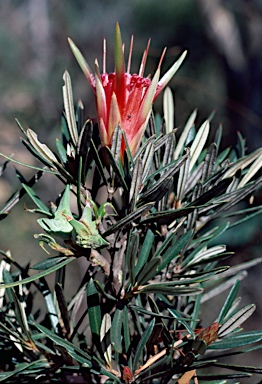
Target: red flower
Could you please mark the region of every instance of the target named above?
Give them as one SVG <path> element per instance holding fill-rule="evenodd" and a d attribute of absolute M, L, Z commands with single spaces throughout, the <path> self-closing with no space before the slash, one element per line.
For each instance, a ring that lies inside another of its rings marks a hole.
<path fill-rule="evenodd" d="M 131 152 L 134 155 L 139 146 L 147 124 L 150 115 L 152 104 L 162 90 L 173 76 L 185 58 L 186 52 L 184 52 L 163 77 L 159 81 L 161 63 L 164 56 L 165 50 L 164 50 L 157 69 L 152 79 L 143 76 L 149 48 L 149 42 L 142 59 L 140 69 L 138 74 L 130 74 L 130 67 L 133 44 L 133 37 L 131 40 L 127 70 L 125 70 L 123 46 L 119 26 L 117 22 L 115 32 L 115 72 L 107 74 L 105 66 L 106 58 L 106 47 L 104 42 L 103 72 L 101 75 L 97 60 L 95 62 L 95 72 L 93 73 L 79 50 L 69 38 L 70 46 L 86 77 L 94 91 L 96 99 L 96 104 L 100 136 L 101 140 L 103 146 L 110 146 L 113 132 L 118 123 L 125 133 Z M 121 156 L 125 148 L 125 144 L 123 139 Z"/>

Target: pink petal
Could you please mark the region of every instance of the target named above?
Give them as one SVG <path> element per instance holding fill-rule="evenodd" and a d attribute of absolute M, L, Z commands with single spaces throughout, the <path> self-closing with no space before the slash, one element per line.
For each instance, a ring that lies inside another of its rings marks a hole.
<path fill-rule="evenodd" d="M 105 124 L 102 118 L 100 119 L 99 120 L 99 133 L 102 145 L 103 146 L 109 145 L 109 140 L 107 132 L 105 125 Z"/>
<path fill-rule="evenodd" d="M 107 112 L 106 97 L 102 83 L 98 71 L 96 70 L 95 78 L 96 92 L 96 100 L 97 112 L 99 119 L 102 119 L 106 124 L 107 118 Z"/>
<path fill-rule="evenodd" d="M 143 76 L 145 68 L 147 58 L 149 50 L 151 39 L 149 39 L 148 42 L 146 49 L 143 54 L 139 71 L 139 76 Z"/>
<path fill-rule="evenodd" d="M 121 123 L 121 117 L 118 105 L 117 100 L 115 93 L 113 93 L 111 98 L 111 102 L 109 115 L 108 126 L 108 131 L 107 131 L 109 143 L 108 144 L 110 143 L 113 132 L 116 126 Z"/>
<path fill-rule="evenodd" d="M 144 123 L 139 127 L 138 128 L 136 134 L 133 138 L 129 143 L 130 151 L 133 156 L 136 152 L 138 148 L 143 136 L 149 119 L 151 112 L 151 110 L 150 110 L 146 119 Z"/>
<path fill-rule="evenodd" d="M 134 38 L 132 34 L 131 38 L 129 52 L 128 60 L 127 71 L 128 75 L 130 73 L 131 63 L 132 54 L 133 48 L 133 44 Z"/>

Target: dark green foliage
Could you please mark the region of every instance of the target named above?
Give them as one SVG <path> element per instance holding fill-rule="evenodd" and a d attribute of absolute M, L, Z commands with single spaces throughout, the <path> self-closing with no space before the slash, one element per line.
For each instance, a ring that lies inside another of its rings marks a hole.
<path fill-rule="evenodd" d="M 125 382 L 167 383 L 172 382 L 185 383 L 185 372 L 196 370 L 200 382 L 219 383 L 261 372 L 260 368 L 221 363 L 220 358 L 262 347 L 249 345 L 262 341 L 262 331 L 242 332 L 240 327 L 256 308 L 252 304 L 239 308 L 238 288 L 247 268 L 260 263 L 259 259 L 230 268 L 230 253 L 223 244 L 213 244 L 228 229 L 262 212 L 260 207 L 249 207 L 246 199 L 255 193 L 261 187 L 262 179 L 257 176 L 259 168 L 256 162 L 262 154 L 260 149 L 246 156 L 243 139 L 239 137 L 239 151 L 228 149 L 219 153 L 221 129 L 217 131 L 216 140 L 205 149 L 211 119 L 203 123 L 199 130 L 193 129 L 196 112 L 192 114 L 183 132 L 179 135 L 173 132 L 165 134 L 165 126 L 159 116 L 151 117 L 148 127 L 149 140 L 145 138 L 133 159 L 128 146 L 122 160 L 118 156 L 122 140 L 127 140 L 119 125 L 115 128 L 111 147 L 101 148 L 91 120 L 85 121 L 82 103 L 74 110 L 70 76 L 65 72 L 64 100 L 65 112 L 62 123 L 62 139 L 56 141 L 57 155 L 40 142 L 32 130 L 22 130 L 26 137 L 22 142 L 44 165 L 28 183 L 20 173 L 21 187 L 1 209 L 2 220 L 26 192 L 36 207 L 32 210 L 45 233 L 35 235 L 41 247 L 49 254 L 49 249 L 55 254 L 34 265 L 23 268 L 9 253 L 2 251 L 1 276 L 0 352 L 7 354 L 1 365 L 0 381 L 29 383 L 37 377 L 39 382 L 66 382 L 69 373 L 81 376 L 83 382 L 96 382 L 102 374 L 108 383 Z M 44 196 L 34 191 L 34 185 L 46 171 L 53 173 L 53 178 L 64 184 L 64 192 L 59 196 L 54 196 L 49 210 Z M 65 265 L 79 258 L 86 259 L 87 267 L 82 281 L 76 281 L 74 297 L 68 299 L 66 292 Z M 217 317 L 209 325 L 202 319 L 201 306 L 229 287 L 229 292 Z M 42 296 L 46 309 L 44 320 L 32 310 L 32 296 L 37 291 Z M 45 277 L 55 272 L 54 288 L 49 287 Z M 219 374 L 212 375 L 207 372 L 210 366 L 219 369 Z M 230 369 L 238 373 L 220 373 L 222 369 Z M 239 208 L 237 204 L 244 199 L 246 208 Z M 6 168 L 6 162 L 1 168 L 1 173 Z"/>

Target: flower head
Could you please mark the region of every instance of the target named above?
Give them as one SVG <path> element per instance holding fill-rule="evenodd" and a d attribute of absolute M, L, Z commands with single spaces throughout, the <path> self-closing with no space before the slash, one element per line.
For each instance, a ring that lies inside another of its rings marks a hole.
<path fill-rule="evenodd" d="M 149 42 L 143 56 L 138 74 L 130 74 L 130 68 L 133 45 L 133 36 L 131 39 L 127 69 L 125 69 L 124 56 L 124 52 L 120 29 L 117 22 L 115 32 L 115 70 L 111 73 L 106 73 L 106 44 L 104 39 L 103 71 L 101 74 L 97 60 L 95 62 L 95 71 L 93 73 L 79 50 L 70 38 L 69 42 L 72 50 L 95 94 L 99 129 L 101 141 L 103 146 L 110 146 L 113 133 L 116 126 L 120 125 L 121 129 L 125 132 L 126 138 L 132 154 L 134 154 L 138 148 L 145 130 L 150 115 L 152 104 L 162 90 L 173 76 L 185 58 L 186 54 L 185 51 L 160 80 L 160 68 L 165 53 L 165 49 L 162 55 L 157 69 L 152 79 L 148 77 L 144 77 L 144 71 L 149 49 Z M 123 139 L 121 155 L 125 148 L 125 143 Z"/>
<path fill-rule="evenodd" d="M 208 327 L 202 330 L 198 335 L 198 339 L 204 340 L 205 341 L 207 345 L 209 345 L 216 340 L 217 340 L 218 336 L 219 324 L 218 322 L 215 322 Z"/>

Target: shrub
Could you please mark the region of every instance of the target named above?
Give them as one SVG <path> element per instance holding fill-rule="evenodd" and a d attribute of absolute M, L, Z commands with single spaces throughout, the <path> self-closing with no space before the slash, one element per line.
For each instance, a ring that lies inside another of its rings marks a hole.
<path fill-rule="evenodd" d="M 86 119 L 82 101 L 74 107 L 70 76 L 65 71 L 63 93 L 65 107 L 61 128 L 61 140 L 56 139 L 56 153 L 50 150 L 30 128 L 26 130 L 18 123 L 25 137 L 22 142 L 41 164 L 33 178 L 28 183 L 20 173 L 21 189 L 12 196 L 0 211 L 2 221 L 24 194 L 29 194 L 36 208 L 28 210 L 36 215 L 40 233 L 35 235 L 41 247 L 50 256 L 33 266 L 21 266 L 8 252 L 2 251 L 1 272 L 2 276 L 1 297 L 0 347 L 2 357 L 0 379 L 6 383 L 23 382 L 76 382 L 173 383 L 186 384 L 192 382 L 223 383 L 262 372 L 261 368 L 222 363 L 221 358 L 244 353 L 261 348 L 262 331 L 244 332 L 240 326 L 255 310 L 255 304 L 241 306 L 238 291 L 241 279 L 246 275 L 246 269 L 259 263 L 260 258 L 232 267 L 223 264 L 233 255 L 217 239 L 228 229 L 245 222 L 261 212 L 261 207 L 254 207 L 246 203 L 244 210 L 238 203 L 249 199 L 261 186 L 262 178 L 258 176 L 262 158 L 262 148 L 246 155 L 245 141 L 239 133 L 237 147 L 220 150 L 222 127 L 218 128 L 213 139 L 208 139 L 212 115 L 197 130 L 195 126 L 196 110 L 192 113 L 182 130 L 173 129 L 173 102 L 171 89 L 167 88 L 164 94 L 164 119 L 152 113 L 151 104 L 183 61 L 185 53 L 159 81 L 160 65 L 152 79 L 142 77 L 148 49 L 146 49 L 139 75 L 130 75 L 129 68 L 125 73 L 120 29 L 116 25 L 115 74 L 100 74 L 97 62 L 94 75 L 77 47 L 70 41 L 73 51 L 94 91 L 97 105 L 98 122 Z M 67 265 L 80 258 L 87 259 L 87 266 L 83 279 L 75 284 L 75 294 L 69 299 L 63 294 L 67 281 L 65 274 Z M 63 183 L 64 188 L 48 207 L 44 196 L 38 196 L 33 188 L 36 182 L 42 183 L 42 179 L 47 172 L 52 174 L 55 183 Z M 208 324 L 200 317 L 203 304 L 213 313 L 216 305 L 215 297 L 221 293 L 225 295 L 224 305 L 214 315 L 212 324 Z M 46 315 L 42 321 L 40 314 L 32 312 L 32 305 L 36 292 L 40 292 L 45 303 Z M 54 290 L 49 287 L 46 278 L 51 273 L 54 277 Z"/>

